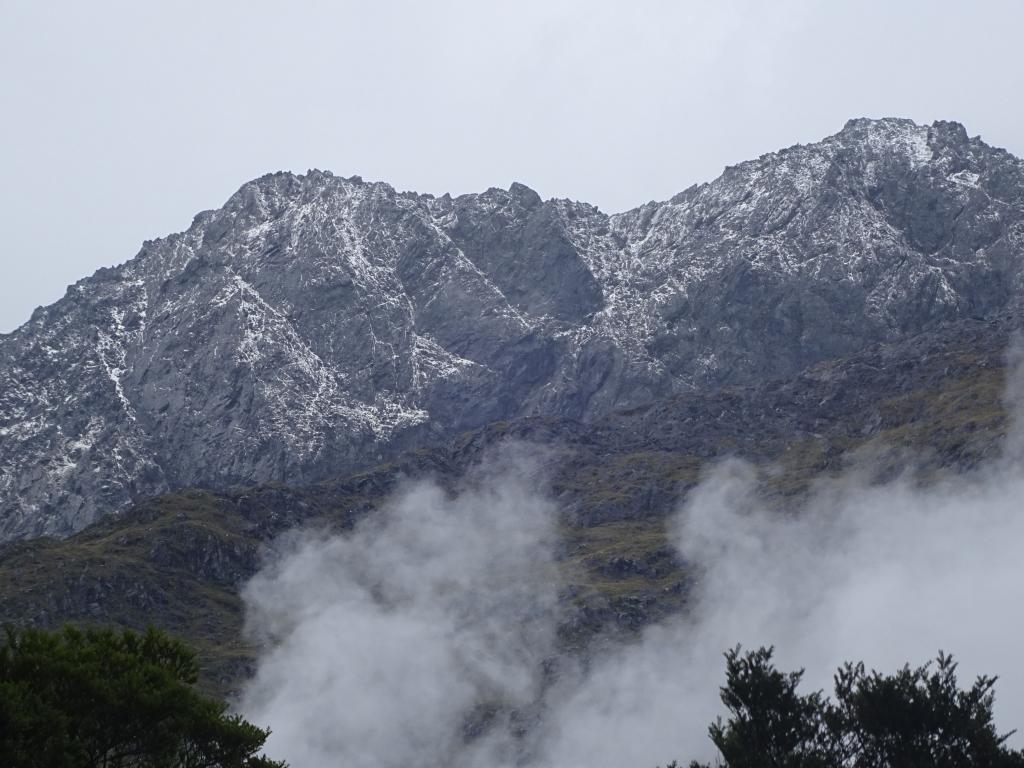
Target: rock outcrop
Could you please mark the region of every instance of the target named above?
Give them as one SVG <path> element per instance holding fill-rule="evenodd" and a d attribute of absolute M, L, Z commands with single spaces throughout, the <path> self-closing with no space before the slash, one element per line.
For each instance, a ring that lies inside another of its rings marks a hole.
<path fill-rule="evenodd" d="M 200 213 L 187 231 L 145 244 L 135 259 L 82 280 L 13 333 L 0 337 L 0 540 L 70 533 L 141 498 L 182 487 L 321 480 L 463 430 L 514 417 L 548 415 L 588 421 L 662 397 L 790 376 L 812 364 L 962 320 L 1020 308 L 1024 297 L 1024 167 L 1019 159 L 969 136 L 957 123 L 858 119 L 820 143 L 783 150 L 731 168 L 715 181 L 621 214 L 607 215 L 589 204 L 541 198 L 523 184 L 455 198 L 401 193 L 386 185 L 319 172 L 271 174 L 246 184 L 219 210 Z"/>

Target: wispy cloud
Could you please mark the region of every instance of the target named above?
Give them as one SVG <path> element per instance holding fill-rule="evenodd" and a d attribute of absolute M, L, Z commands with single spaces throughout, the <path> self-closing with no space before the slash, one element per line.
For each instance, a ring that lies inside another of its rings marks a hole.
<path fill-rule="evenodd" d="M 559 680 L 549 675 L 558 616 L 555 544 L 557 510 L 537 487 L 538 466 L 514 452 L 472 474 L 456 497 L 427 482 L 410 486 L 348 536 L 318 538 L 308 534 L 292 539 L 284 555 L 246 588 L 252 629 L 270 644 L 242 706 L 249 717 L 274 729 L 270 747 L 298 768 L 330 765 L 373 766 L 445 765 L 491 767 L 516 764 L 620 768 L 711 756 L 705 727 L 719 713 L 718 690 L 723 678 L 723 649 L 774 644 L 782 667 L 806 667 L 808 688 L 828 688 L 836 665 L 853 658 L 885 670 L 931 658 L 939 648 L 956 653 L 965 673 L 1001 673 L 997 718 L 1006 730 L 1024 724 L 1024 674 L 1015 649 L 1024 623 L 1016 607 L 1024 602 L 1024 430 L 1018 417 L 1006 438 L 1004 456 L 971 473 L 922 484 L 910 474 L 878 486 L 856 471 L 821 481 L 799 509 L 782 514 L 758 496 L 758 468 L 733 458 L 711 468 L 671 522 L 672 536 L 696 583 L 687 614 L 647 629 L 637 641 L 589 659 L 585 672 L 569 663 Z M 1017 364 L 1009 376 L 1007 402 L 1020 414 L 1024 396 L 1024 370 Z"/>
<path fill-rule="evenodd" d="M 297 766 L 497 765 L 512 753 L 516 724 L 508 721 L 510 713 L 538 700 L 544 662 L 553 651 L 558 586 L 553 565 L 556 518 L 552 504 L 536 488 L 537 466 L 509 447 L 490 466 L 470 476 L 456 498 L 429 481 L 409 485 L 377 515 L 367 519 L 349 535 L 320 538 L 310 534 L 293 538 L 281 559 L 256 577 L 245 590 L 251 631 L 272 644 L 244 698 L 243 710 L 259 722 L 272 724 L 271 750 Z"/>

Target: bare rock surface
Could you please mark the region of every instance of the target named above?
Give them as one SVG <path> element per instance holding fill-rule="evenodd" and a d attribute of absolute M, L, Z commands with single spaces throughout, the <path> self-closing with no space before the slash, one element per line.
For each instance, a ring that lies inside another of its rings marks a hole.
<path fill-rule="evenodd" d="M 0 337 L 0 540 L 69 534 L 142 498 L 184 487 L 224 488 L 241 483 L 312 483 L 494 421 L 545 415 L 593 424 L 615 412 L 676 396 L 787 378 L 817 363 L 963 321 L 1021 309 L 1024 253 L 1024 167 L 1019 159 L 968 135 L 960 124 L 861 119 L 819 143 L 789 148 L 728 169 L 715 181 L 614 216 L 583 203 L 543 199 L 522 184 L 454 198 L 396 192 L 391 186 L 321 172 L 272 174 L 247 183 L 219 210 L 200 213 L 187 231 L 145 244 L 136 258 L 82 280 L 14 332 Z"/>

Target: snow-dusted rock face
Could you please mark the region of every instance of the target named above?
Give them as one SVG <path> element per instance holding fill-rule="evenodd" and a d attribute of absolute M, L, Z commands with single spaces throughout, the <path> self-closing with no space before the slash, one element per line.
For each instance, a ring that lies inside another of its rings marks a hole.
<path fill-rule="evenodd" d="M 495 420 L 534 413 L 586 419 L 677 391 L 791 374 L 817 361 L 849 353 L 875 341 L 896 339 L 963 316 L 979 316 L 1024 303 L 1024 167 L 1017 158 L 969 137 L 959 124 L 853 120 L 837 135 L 729 168 L 715 181 L 616 216 L 566 200 L 543 201 L 524 185 L 455 198 L 398 193 L 388 185 L 318 173 L 269 175 L 244 185 L 220 210 L 201 213 L 186 232 L 148 243 L 132 261 L 86 278 L 12 334 L 0 337 L 0 539 L 69 533 L 139 497 L 181 486 L 314 481 L 398 450 Z"/>

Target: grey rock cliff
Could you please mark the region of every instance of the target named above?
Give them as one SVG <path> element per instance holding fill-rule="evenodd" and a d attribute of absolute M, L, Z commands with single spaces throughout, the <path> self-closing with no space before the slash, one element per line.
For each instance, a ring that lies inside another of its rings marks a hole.
<path fill-rule="evenodd" d="M 1019 159 L 968 136 L 959 124 L 885 120 L 851 120 L 841 132 L 817 144 L 793 147 L 728 169 L 715 181 L 615 216 L 566 199 L 545 201 L 524 185 L 455 198 L 399 193 L 387 185 L 318 172 L 268 175 L 244 185 L 220 210 L 201 213 L 186 232 L 147 243 L 133 260 L 86 278 L 12 334 L 0 336 L 0 540 L 46 534 L 65 535 L 137 499 L 175 487 L 315 481 L 404 449 L 497 420 L 532 414 L 590 420 L 661 396 L 791 375 L 811 364 L 966 318 L 1019 308 L 1024 297 L 1024 167 Z"/>

